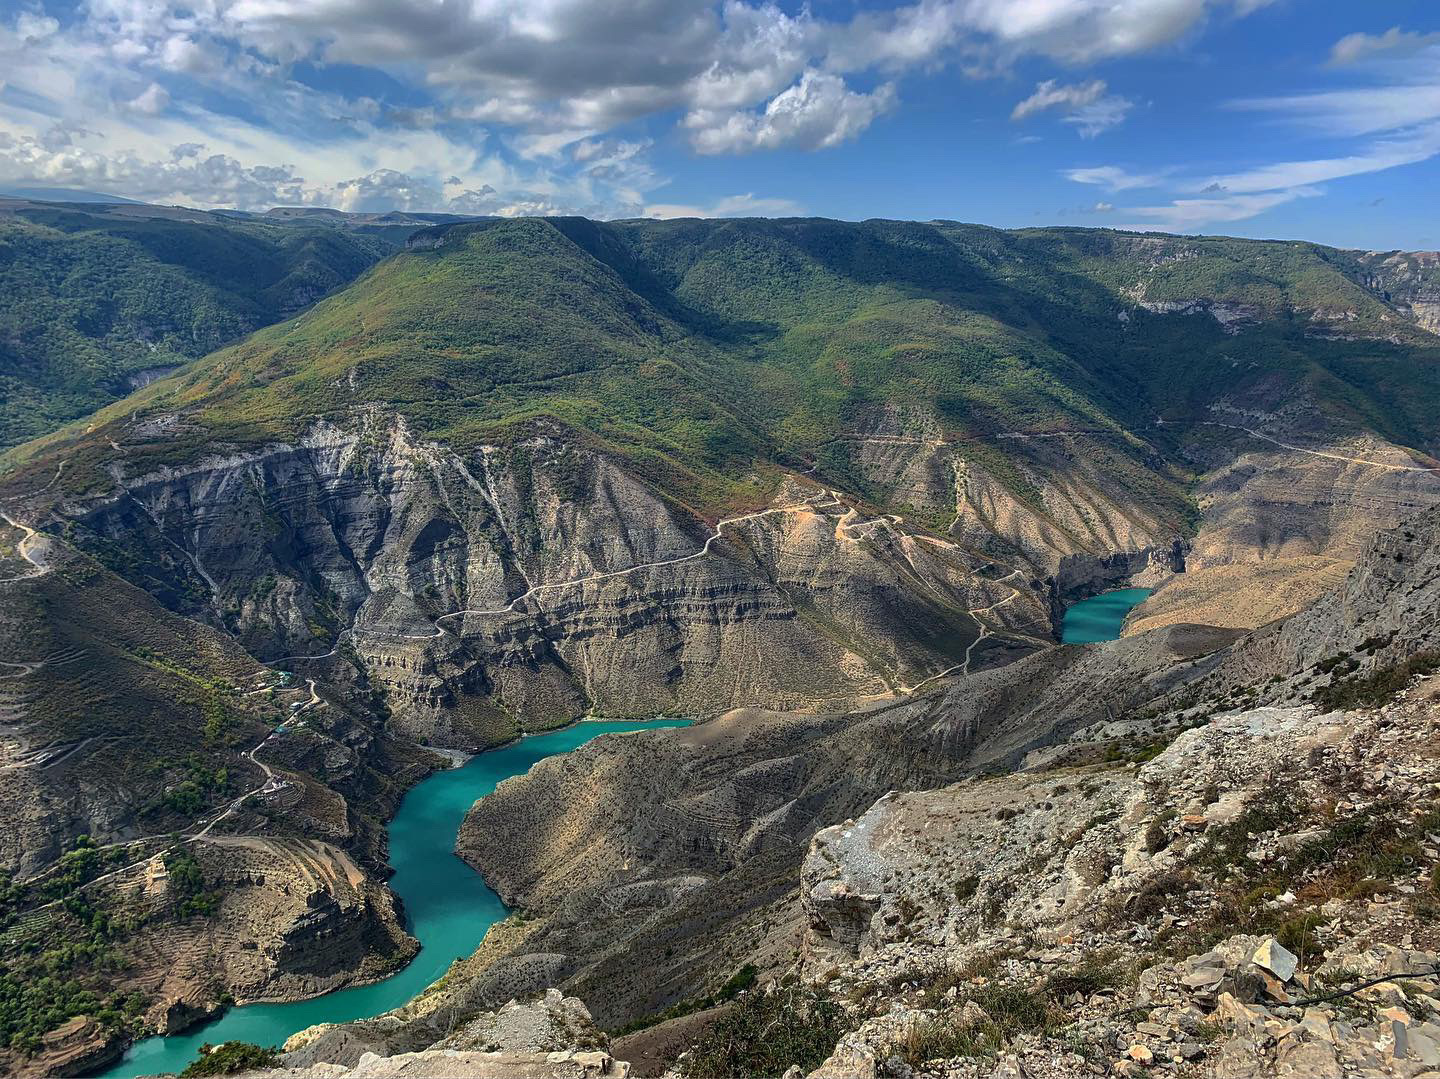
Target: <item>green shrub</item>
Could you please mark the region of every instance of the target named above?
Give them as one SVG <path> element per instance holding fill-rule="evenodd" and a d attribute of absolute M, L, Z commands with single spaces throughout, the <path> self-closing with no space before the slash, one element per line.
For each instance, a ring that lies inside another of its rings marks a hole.
<path fill-rule="evenodd" d="M 796 1064 L 806 1073 L 817 1067 L 831 1054 L 837 1041 L 847 1030 L 844 1012 L 837 1003 L 792 979 L 764 993 L 754 992 L 741 997 L 732 1009 L 709 1026 L 681 1065 L 681 1074 L 690 1079 L 734 1079 L 739 1076 L 772 1079 Z"/>
<path fill-rule="evenodd" d="M 214 1047 L 208 1044 L 202 1046 L 199 1057 L 193 1061 L 180 1073 L 181 1079 L 196 1077 L 227 1075 L 248 1070 L 276 1067 L 279 1060 L 279 1053 L 276 1049 L 263 1047 L 252 1043 L 233 1041 Z"/>
<path fill-rule="evenodd" d="M 1113 972 L 1096 966 L 1053 975 L 1038 987 L 1032 989 L 1010 982 L 995 982 L 966 991 L 960 999 L 974 1002 L 985 1012 L 985 1018 L 974 1023 L 960 1023 L 958 1010 L 913 1027 L 899 1049 L 901 1057 L 912 1067 L 918 1067 L 928 1060 L 957 1057 L 994 1055 L 1019 1034 L 1054 1030 L 1068 1018 L 1057 998 L 1076 992 L 1087 992 L 1104 984 L 1113 984 Z"/>
<path fill-rule="evenodd" d="M 207 890 L 203 873 L 199 864 L 190 852 L 184 849 L 170 852 L 165 857 L 170 897 L 181 916 L 208 915 L 214 912 L 219 903 L 219 893 Z"/>
<path fill-rule="evenodd" d="M 1440 651 L 1431 650 L 1415 654 L 1398 663 L 1374 670 L 1369 675 L 1352 677 L 1335 677 L 1328 686 L 1321 687 L 1314 692 L 1312 699 L 1321 709 L 1336 710 L 1381 706 L 1407 687 L 1413 676 L 1433 673 L 1440 669 Z M 1340 669 L 1336 675 L 1344 674 L 1346 669 Z"/>

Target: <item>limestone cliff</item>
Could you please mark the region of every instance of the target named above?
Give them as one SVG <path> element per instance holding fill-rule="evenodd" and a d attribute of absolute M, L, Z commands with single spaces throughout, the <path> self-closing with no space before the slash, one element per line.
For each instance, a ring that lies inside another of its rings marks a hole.
<path fill-rule="evenodd" d="M 610 460 L 557 438 L 539 437 L 509 449 L 484 445 L 466 456 L 409 438 L 403 423 L 373 418 L 353 432 L 319 423 L 300 444 L 133 476 L 117 469 L 118 494 L 60 508 L 86 542 L 189 612 L 225 628 L 270 663 L 326 672 L 352 663 L 384 691 L 396 716 L 395 729 L 430 743 L 474 749 L 586 714 L 702 713 L 754 702 L 808 711 L 885 693 L 949 667 L 1031 649 L 1050 635 L 1047 610 L 1026 581 L 959 545 L 905 529 L 801 477 L 781 487 L 770 504 L 709 523 L 666 500 Z M 976 641 L 982 625 L 1016 630 L 1010 640 Z"/>

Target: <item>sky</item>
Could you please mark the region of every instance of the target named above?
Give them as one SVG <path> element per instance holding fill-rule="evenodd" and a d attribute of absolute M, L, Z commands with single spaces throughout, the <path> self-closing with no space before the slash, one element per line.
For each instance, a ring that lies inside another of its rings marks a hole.
<path fill-rule="evenodd" d="M 0 187 L 60 187 L 103 191 L 156 203 L 263 210 L 279 204 L 512 215 L 574 213 L 600 218 L 759 215 L 963 220 L 1010 227 L 1054 224 L 1305 239 L 1362 249 L 1440 248 L 1440 0 L 812 0 L 807 4 L 748 0 L 134 0 L 0 0 Z"/>

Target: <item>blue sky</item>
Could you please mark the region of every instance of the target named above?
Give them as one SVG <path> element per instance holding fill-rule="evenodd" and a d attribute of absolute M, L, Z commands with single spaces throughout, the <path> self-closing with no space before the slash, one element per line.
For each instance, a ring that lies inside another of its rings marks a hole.
<path fill-rule="evenodd" d="M 146 0 L 0 1 L 0 186 L 91 188 L 162 203 L 263 209 L 278 204 L 510 214 L 581 213 L 599 217 L 764 214 L 971 220 L 1003 226 L 1063 224 L 1307 238 L 1352 248 L 1440 248 L 1440 2 L 1352 3 L 1309 0 L 817 0 L 807 5 L 738 0 L 206 0 L 174 5 Z"/>

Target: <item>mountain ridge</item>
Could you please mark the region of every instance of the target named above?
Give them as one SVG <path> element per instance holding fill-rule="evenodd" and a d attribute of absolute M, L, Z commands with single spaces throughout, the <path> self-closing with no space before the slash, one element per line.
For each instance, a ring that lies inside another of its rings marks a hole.
<path fill-rule="evenodd" d="M 228 926 L 254 903 L 291 918 L 282 890 L 319 862 L 344 868 L 319 897 L 357 972 L 404 959 L 383 879 L 383 821 L 401 789 L 438 761 L 423 746 L 467 754 L 586 716 L 724 715 L 665 745 L 666 785 L 622 804 L 584 791 L 572 771 L 594 755 L 544 766 L 581 794 L 558 808 L 537 787 L 516 787 L 466 824 L 465 850 L 508 894 L 556 911 L 577 902 L 496 847 L 498 812 L 530 814 L 537 866 L 578 865 L 576 843 L 645 803 L 660 813 L 621 848 L 717 878 L 717 892 L 677 893 L 669 931 L 689 933 L 734 900 L 737 932 L 794 884 L 792 854 L 832 813 L 859 814 L 888 786 L 950 783 L 974 767 L 1008 768 L 1052 737 L 1108 723 L 1216 666 L 1216 648 L 1306 605 L 1368 550 L 1373 532 L 1440 504 L 1438 339 L 1416 320 L 1427 287 L 1423 260 L 1370 263 L 1311 245 L 924 224 L 770 220 L 647 222 L 523 219 L 427 225 L 410 244 L 294 317 L 209 354 L 0 459 L 5 590 L 39 600 L 8 605 L 6 640 L 44 641 L 49 610 L 80 611 L 98 594 L 97 618 L 66 615 L 71 647 L 31 653 L 3 681 L 8 761 L 23 774 L 0 844 L 8 865 L 35 880 L 87 859 L 82 841 L 153 854 L 181 806 L 199 813 L 186 847 Z M 1060 614 L 1073 600 L 1123 583 L 1155 588 L 1155 615 L 1173 623 L 1095 652 L 1055 647 Z M 181 1013 L 216 1006 L 220 986 L 312 986 L 307 939 L 295 930 L 261 967 L 212 968 L 213 980 L 136 980 L 137 991 L 173 993 Z M 621 968 L 612 945 L 549 914 L 523 935 L 577 957 L 576 984 L 601 985 Z M 595 1014 L 632 1019 L 699 984 L 711 961 L 687 947 L 663 981 L 622 986 Z M 195 758 L 138 768 L 121 741 L 86 742 L 95 724 L 167 732 Z M 157 932 L 197 917 L 190 899 L 156 889 Z M 644 777 L 625 752 L 603 756 L 615 795 Z M 221 871 L 240 849 L 269 883 L 253 892 Z M 50 812 L 79 851 L 40 842 L 33 823 Z M 116 1005 L 101 1025 L 111 1035 L 143 1025 Z M 604 886 L 605 866 L 588 866 L 575 897 Z M 27 881 L 16 899 L 22 917 L 45 898 Z M 44 1017 L 25 1011 L 15 1020 L 31 1045 Z M 129 701 L 123 725 L 86 706 Z M 169 1022 L 159 998 L 142 1008 L 148 1029 Z M 111 608 L 133 594 L 134 624 L 118 622 Z M 54 929 L 78 940 L 91 931 L 77 917 Z M 580 804 L 597 811 L 584 829 L 566 823 Z M 755 800 L 765 819 L 747 822 L 735 807 Z M 33 573 L 38 541 L 57 569 Z M 80 677 L 110 671 L 107 696 Z M 161 665 L 136 639 L 166 641 Z M 229 658 L 218 666 L 194 651 L 214 646 Z M 95 887 L 125 911 L 128 893 Z M 659 963 L 664 943 L 635 938 Z"/>

